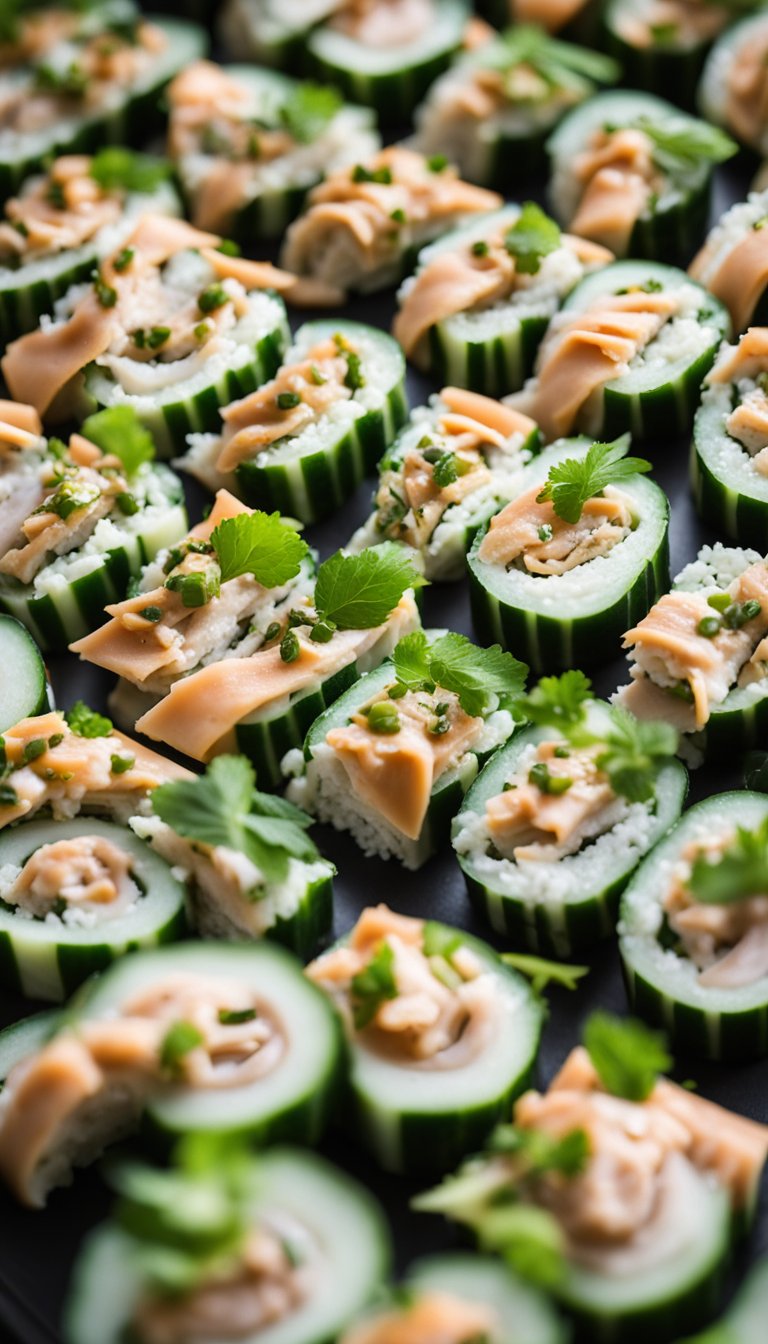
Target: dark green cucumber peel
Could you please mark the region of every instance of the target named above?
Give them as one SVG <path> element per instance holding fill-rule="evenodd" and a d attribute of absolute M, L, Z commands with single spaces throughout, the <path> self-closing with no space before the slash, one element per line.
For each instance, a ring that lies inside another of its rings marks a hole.
<path fill-rule="evenodd" d="M 768 550 L 768 478 L 749 466 L 749 455 L 736 440 L 731 439 L 725 428 L 723 410 L 714 399 L 703 401 L 695 416 L 690 468 L 692 489 L 698 513 L 704 522 L 742 547 L 752 547 L 764 553 Z M 732 456 L 733 470 L 729 461 L 723 461 L 723 455 Z M 725 409 L 727 415 L 732 408 L 729 402 Z"/>

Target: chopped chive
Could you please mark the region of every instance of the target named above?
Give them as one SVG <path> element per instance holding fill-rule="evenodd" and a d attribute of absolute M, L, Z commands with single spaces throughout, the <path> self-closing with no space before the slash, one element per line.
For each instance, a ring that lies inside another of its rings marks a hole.
<path fill-rule="evenodd" d="M 48 748 L 48 744 L 45 738 L 35 738 L 26 743 L 23 749 L 21 758 L 22 764 L 26 765 L 43 755 Z"/>
<path fill-rule="evenodd" d="M 288 391 L 277 394 L 276 399 L 276 403 L 279 410 L 286 411 L 293 409 L 301 403 L 302 399 L 301 395 L 297 392 L 293 391 Z"/>
<path fill-rule="evenodd" d="M 111 773 L 118 775 L 125 773 L 135 766 L 135 757 L 131 756 L 121 756 L 114 754 L 111 757 Z"/>
<path fill-rule="evenodd" d="M 218 1014 L 218 1020 L 221 1025 L 237 1025 L 253 1021 L 257 1016 L 257 1011 L 253 1008 L 245 1008 L 238 1010 L 219 1009 Z"/>
<path fill-rule="evenodd" d="M 158 326 L 151 329 L 147 336 L 147 345 L 152 349 L 158 349 L 167 342 L 171 334 L 171 328 Z"/>
<path fill-rule="evenodd" d="M 297 660 L 300 654 L 300 646 L 294 630 L 290 629 L 284 635 L 280 645 L 280 657 L 283 662 L 289 664 Z"/>
<path fill-rule="evenodd" d="M 483 240 L 477 240 L 472 243 L 471 250 L 473 256 L 480 257 L 484 257 L 488 255 L 490 251 L 490 247 L 487 241 Z"/>
<path fill-rule="evenodd" d="M 367 711 L 368 725 L 372 731 L 385 734 L 393 734 L 399 732 L 401 727 L 400 717 L 394 705 L 389 701 L 382 701 L 374 704 Z"/>
<path fill-rule="evenodd" d="M 722 628 L 722 622 L 715 616 L 701 618 L 697 625 L 697 632 L 704 637 L 710 639 L 716 637 L 720 632 Z"/>
<path fill-rule="evenodd" d="M 151 623 L 158 623 L 162 618 L 162 611 L 159 607 L 150 605 L 140 610 L 139 615 Z"/>
<path fill-rule="evenodd" d="M 113 268 L 119 273 L 126 271 L 133 261 L 135 254 L 134 249 L 130 247 L 124 247 L 113 260 Z"/>
<path fill-rule="evenodd" d="M 528 776 L 529 782 L 539 788 L 542 793 L 555 796 L 565 793 L 573 785 L 573 779 L 563 776 L 553 776 L 545 762 L 537 762 L 530 768 Z"/>
<path fill-rule="evenodd" d="M 138 512 L 140 507 L 135 497 L 128 492 L 120 492 L 116 497 L 116 504 L 121 513 L 126 516 L 133 516 Z"/>
<path fill-rule="evenodd" d="M 202 291 L 198 297 L 198 306 L 201 312 L 206 314 L 212 312 L 221 307 L 228 302 L 229 298 L 228 294 L 220 284 L 211 284 Z"/>

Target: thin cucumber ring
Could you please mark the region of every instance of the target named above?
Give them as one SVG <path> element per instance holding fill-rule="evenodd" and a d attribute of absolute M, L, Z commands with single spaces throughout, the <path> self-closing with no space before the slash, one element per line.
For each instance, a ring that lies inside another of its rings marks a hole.
<path fill-rule="evenodd" d="M 514 1275 L 509 1267 L 495 1259 L 477 1253 L 455 1252 L 418 1259 L 408 1270 L 405 1287 L 421 1294 L 443 1294 L 491 1308 L 499 1317 L 500 1333 L 492 1335 L 487 1344 L 505 1344 L 509 1341 L 519 1339 L 527 1344 L 567 1344 L 570 1332 L 547 1297 L 535 1287 Z"/>
<path fill-rule="evenodd" d="M 28 631 L 21 623 L 11 616 L 0 614 L 0 666 L 8 671 L 13 668 L 13 675 L 4 675 L 0 683 L 0 735 L 25 718 L 35 716 L 53 707 L 53 698 L 45 666 L 40 651 Z"/>
<path fill-rule="evenodd" d="M 751 466 L 750 456 L 740 443 L 726 432 L 725 422 L 732 409 L 732 384 L 717 383 L 705 388 L 694 422 L 690 468 L 692 489 L 698 514 L 705 523 L 740 546 L 754 547 L 762 552 L 768 551 L 768 478 Z"/>
<path fill-rule="evenodd" d="M 101 970 L 128 951 L 176 940 L 185 932 L 185 889 L 162 858 L 128 829 L 100 819 L 84 817 L 68 821 L 39 820 L 16 826 L 0 834 L 0 870 L 7 864 L 20 868 L 40 846 L 81 836 L 96 836 L 110 841 L 131 857 L 132 873 L 142 895 L 127 913 L 93 926 L 69 925 L 60 920 L 24 918 L 5 902 L 0 902 L 0 981 L 4 988 L 30 998 L 62 1002 L 92 974 Z"/>

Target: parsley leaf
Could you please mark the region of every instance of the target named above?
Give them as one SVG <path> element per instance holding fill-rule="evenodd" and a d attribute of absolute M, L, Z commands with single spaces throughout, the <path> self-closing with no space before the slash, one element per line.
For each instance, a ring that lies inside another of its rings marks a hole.
<path fill-rule="evenodd" d="M 192 1050 L 203 1043 L 204 1038 L 198 1028 L 188 1021 L 178 1020 L 169 1027 L 161 1042 L 159 1056 L 161 1068 L 173 1076 L 179 1075 L 183 1059 Z"/>
<path fill-rule="evenodd" d="M 597 740 L 604 743 L 604 749 L 596 759 L 597 766 L 607 773 L 614 792 L 631 802 L 646 802 L 653 796 L 655 777 L 665 761 L 674 756 L 678 745 L 678 733 L 670 724 L 660 721 L 642 721 L 620 706 L 614 706 L 611 711 L 609 727 Z"/>
<path fill-rule="evenodd" d="M 563 729 L 583 724 L 587 705 L 593 698 L 591 681 L 581 670 L 571 669 L 558 676 L 542 677 L 536 686 L 528 695 L 521 697 L 515 707 L 523 718 L 537 725 Z"/>
<path fill-rule="evenodd" d="M 211 542 L 218 557 L 222 582 L 247 574 L 253 575 L 262 586 L 269 589 L 281 586 L 297 575 L 308 548 L 307 543 L 294 529 L 284 523 L 278 513 L 270 514 L 257 510 L 251 513 L 243 513 L 222 521 L 211 534 Z"/>
<path fill-rule="evenodd" d="M 730 904 L 768 891 L 768 816 L 753 829 L 738 827 L 729 845 L 718 855 L 699 854 L 695 859 L 688 885 L 696 900 L 705 904 Z"/>
<path fill-rule="evenodd" d="M 335 117 L 343 105 L 342 97 L 335 88 L 310 82 L 298 83 L 281 107 L 279 115 L 282 125 L 300 143 L 310 143 L 323 134 L 331 120 Z"/>
<path fill-rule="evenodd" d="M 567 458 L 551 467 L 546 482 L 537 497 L 538 502 L 551 500 L 556 514 L 565 521 L 573 523 L 578 522 L 586 501 L 597 495 L 607 486 L 637 474 L 648 472 L 653 468 L 646 459 L 625 456 L 630 445 L 630 435 L 626 434 L 610 443 L 593 443 L 583 458 Z"/>
<path fill-rule="evenodd" d="M 524 274 L 535 274 L 539 271 L 542 258 L 550 254 L 560 246 L 561 234 L 557 223 L 552 219 L 534 202 L 528 201 L 523 204 L 520 215 L 515 224 L 505 233 L 504 244 L 507 252 L 515 258 L 517 272 Z"/>
<path fill-rule="evenodd" d="M 337 552 L 319 566 L 315 590 L 315 608 L 320 621 L 332 621 L 341 630 L 374 628 L 384 623 L 408 589 L 423 587 L 426 581 L 414 567 L 407 548 L 391 543 L 382 543 L 353 556 Z"/>
<path fill-rule="evenodd" d="M 666 1072 L 671 1068 L 673 1062 L 667 1050 L 664 1034 L 649 1029 L 644 1023 L 632 1018 L 623 1019 L 608 1013 L 599 1011 L 592 1014 L 585 1025 L 583 1038 L 588 1054 L 604 1088 L 613 1095 L 635 1102 L 644 1102 L 653 1091 L 659 1074 Z"/>
<path fill-rule="evenodd" d="M 394 953 L 390 944 L 383 941 L 366 966 L 351 979 L 351 1002 L 355 1029 L 361 1030 L 370 1024 L 383 1002 L 397 998 L 398 989 L 394 974 Z"/>
<path fill-rule="evenodd" d="M 158 157 L 133 152 L 127 148 L 113 146 L 101 150 L 91 160 L 89 175 L 105 191 L 122 189 L 129 192 L 142 193 L 153 193 L 160 184 L 171 177 L 171 166 L 169 162 Z"/>
<path fill-rule="evenodd" d="M 527 666 L 496 645 L 482 649 L 461 634 L 450 632 L 430 642 L 424 631 L 416 631 L 400 640 L 393 653 L 397 681 L 408 689 L 430 691 L 437 685 L 456 694 L 464 711 L 471 716 L 482 715 L 497 707 L 511 708 L 522 690 L 528 670 Z"/>
<path fill-rule="evenodd" d="M 154 459 L 155 449 L 152 436 L 142 424 L 133 408 L 126 405 L 117 405 L 91 415 L 84 422 L 81 429 L 83 436 L 100 448 L 103 453 L 115 455 L 121 462 L 128 477 L 132 477 L 142 465 Z"/>
<path fill-rule="evenodd" d="M 680 116 L 665 117 L 663 123 L 644 116 L 632 124 L 652 141 L 654 162 L 664 171 L 672 175 L 693 171 L 702 163 L 721 163 L 733 157 L 738 151 L 738 145 L 723 130 L 702 120 Z"/>
<path fill-rule="evenodd" d="M 591 967 L 554 962 L 533 955 L 513 953 L 502 953 L 501 958 L 504 964 L 530 979 L 533 992 L 539 995 L 552 984 L 573 991 L 577 989 L 579 981 L 589 974 Z"/>
<path fill-rule="evenodd" d="M 89 708 L 82 700 L 77 700 L 69 710 L 65 711 L 64 717 L 71 731 L 78 736 L 89 739 L 112 735 L 113 725 L 110 719 Z"/>

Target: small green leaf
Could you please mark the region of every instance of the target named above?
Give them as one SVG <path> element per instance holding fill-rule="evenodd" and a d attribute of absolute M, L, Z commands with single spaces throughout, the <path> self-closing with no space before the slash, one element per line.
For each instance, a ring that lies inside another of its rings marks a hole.
<path fill-rule="evenodd" d="M 528 667 L 497 645 L 481 648 L 462 635 L 451 632 L 431 643 L 429 650 L 430 675 L 436 684 L 457 694 L 462 707 L 467 714 L 475 716 L 487 713 L 492 706 L 509 707 L 517 700 L 524 686 Z"/>
<path fill-rule="evenodd" d="M 654 795 L 656 778 L 661 767 L 674 756 L 678 747 L 679 735 L 676 729 L 666 722 L 640 720 L 619 705 L 611 708 L 609 726 L 606 732 L 596 739 L 604 744 L 603 750 L 596 758 L 596 765 L 607 773 L 614 792 L 631 802 L 648 802 Z"/>
<path fill-rule="evenodd" d="M 501 959 L 504 964 L 530 979 L 535 994 L 541 994 L 552 984 L 572 991 L 577 989 L 579 981 L 588 975 L 590 970 L 590 966 L 568 964 L 551 961 L 533 955 L 513 953 L 501 953 Z"/>
<path fill-rule="evenodd" d="M 644 1102 L 652 1093 L 659 1075 L 668 1071 L 674 1063 L 667 1050 L 664 1034 L 652 1030 L 636 1019 L 619 1017 L 599 1011 L 592 1014 L 585 1025 L 583 1037 L 585 1046 L 602 1084 L 610 1094 L 638 1103 Z"/>
<path fill-rule="evenodd" d="M 111 720 L 88 707 L 82 700 L 78 700 L 64 715 L 66 721 L 71 731 L 81 737 L 89 739 L 111 735 L 113 728 Z"/>
<path fill-rule="evenodd" d="M 389 542 L 366 549 L 359 554 L 347 556 L 338 551 L 319 567 L 315 591 L 315 607 L 320 620 L 333 620 L 340 630 L 375 628 L 385 622 L 409 588 L 419 588 L 425 584 L 423 577 L 414 567 L 409 549 Z"/>
<path fill-rule="evenodd" d="M 537 497 L 538 503 L 551 500 L 555 513 L 566 522 L 574 523 L 579 520 L 586 502 L 597 495 L 609 485 L 615 484 L 634 475 L 649 472 L 652 468 L 648 460 L 626 456 L 631 440 L 628 433 L 610 443 L 593 443 L 583 458 L 567 458 L 551 467 L 546 481 Z"/>
<path fill-rule="evenodd" d="M 343 99 L 334 87 L 307 82 L 297 84 L 281 106 L 279 114 L 281 123 L 298 142 L 306 144 L 311 143 L 320 137 L 343 106 Z"/>
<path fill-rule="evenodd" d="M 307 544 L 295 530 L 284 523 L 278 513 L 270 514 L 257 510 L 251 513 L 243 513 L 220 522 L 211 535 L 211 542 L 217 554 L 223 582 L 245 574 L 252 574 L 263 587 L 270 589 L 284 585 L 296 576 L 309 549 Z"/>
<path fill-rule="evenodd" d="M 92 179 L 105 191 L 123 190 L 129 192 L 146 194 L 155 192 L 160 184 L 170 178 L 172 169 L 169 162 L 157 157 L 133 152 L 123 147 L 112 146 L 101 150 L 92 158 L 89 173 Z"/>
<path fill-rule="evenodd" d="M 142 465 L 154 459 L 155 449 L 152 437 L 140 421 L 132 407 L 125 405 L 116 405 L 96 413 L 85 420 L 81 430 L 83 436 L 100 448 L 104 454 L 115 455 L 121 462 L 128 477 L 132 477 Z"/>
<path fill-rule="evenodd" d="M 516 702 L 515 709 L 521 719 L 529 721 L 537 725 L 562 729 L 567 735 L 567 730 L 584 722 L 588 704 L 593 700 L 592 683 L 581 670 L 571 669 L 558 676 L 542 677 L 534 689 Z"/>
<path fill-rule="evenodd" d="M 518 219 L 505 234 L 504 241 L 507 252 L 514 257 L 517 271 L 524 274 L 535 274 L 539 271 L 542 259 L 557 249 L 561 242 L 560 230 L 556 222 L 552 219 L 535 203 L 528 201 L 523 205 Z"/>
<path fill-rule="evenodd" d="M 397 997 L 398 989 L 394 974 L 394 953 L 390 944 L 383 941 L 366 966 L 352 978 L 350 997 L 354 1023 L 356 1030 L 362 1030 L 370 1024 L 382 1004 Z"/>
<path fill-rule="evenodd" d="M 739 826 L 732 840 L 719 854 L 701 853 L 695 858 L 687 885 L 697 901 L 706 904 L 729 904 L 764 894 L 768 889 L 768 816 L 751 829 Z"/>
<path fill-rule="evenodd" d="M 178 1020 L 169 1027 L 161 1043 L 159 1056 L 161 1068 L 175 1077 L 179 1075 L 182 1062 L 186 1055 L 202 1044 L 204 1039 L 202 1034 L 194 1024 L 184 1020 Z"/>
<path fill-rule="evenodd" d="M 673 176 L 692 171 L 707 163 L 715 164 L 724 162 L 738 153 L 738 144 L 720 128 L 702 120 L 678 114 L 657 121 L 649 117 L 640 117 L 632 124 L 652 141 L 654 160 L 662 170 Z"/>

